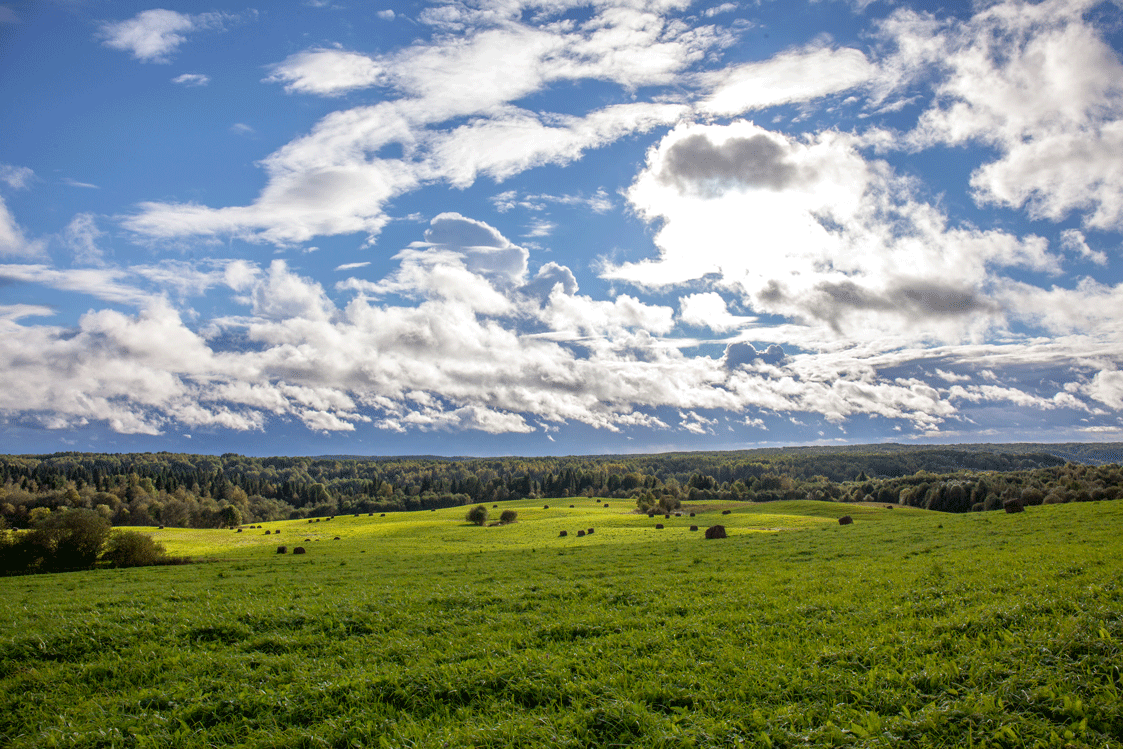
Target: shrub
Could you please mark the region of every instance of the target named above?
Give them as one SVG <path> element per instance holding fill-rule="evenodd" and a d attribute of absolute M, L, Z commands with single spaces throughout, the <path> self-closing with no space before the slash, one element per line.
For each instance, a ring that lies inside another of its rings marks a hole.
<path fill-rule="evenodd" d="M 500 518 L 500 523 L 506 524 L 516 522 L 517 518 L 517 512 L 511 509 L 507 509 L 502 512 Z"/>
<path fill-rule="evenodd" d="M 489 512 L 486 506 L 481 504 L 469 510 L 465 517 L 467 521 L 477 525 L 482 526 L 487 522 Z"/>
<path fill-rule="evenodd" d="M 110 537 L 104 559 L 109 562 L 115 567 L 131 567 L 157 565 L 166 560 L 166 550 L 163 544 L 156 541 L 149 535 L 134 531 L 116 531 Z"/>
<path fill-rule="evenodd" d="M 110 532 L 110 522 L 92 509 L 73 509 L 54 513 L 44 518 L 29 536 L 29 543 L 37 548 L 43 567 L 57 569 L 73 569 L 91 567 L 100 555 Z"/>

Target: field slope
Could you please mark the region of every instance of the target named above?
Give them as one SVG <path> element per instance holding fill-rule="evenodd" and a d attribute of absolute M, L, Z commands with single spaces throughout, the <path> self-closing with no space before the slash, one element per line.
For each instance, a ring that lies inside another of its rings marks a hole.
<path fill-rule="evenodd" d="M 608 499 L 500 503 L 490 514 L 515 508 L 520 522 L 500 527 L 468 526 L 463 509 L 271 523 L 241 532 L 155 530 L 172 552 L 211 561 L 183 566 L 0 578 L 0 745 L 14 747 L 167 747 L 850 746 L 875 747 L 994 746 L 1123 747 L 1123 541 L 1123 502 L 1037 506 L 1023 513 L 948 515 L 908 509 L 801 502 L 696 507 L 696 518 L 648 518 Z M 702 530 L 718 522 L 728 527 L 729 539 L 704 540 Z M 306 547 L 302 556 L 275 553 L 279 544 Z"/>

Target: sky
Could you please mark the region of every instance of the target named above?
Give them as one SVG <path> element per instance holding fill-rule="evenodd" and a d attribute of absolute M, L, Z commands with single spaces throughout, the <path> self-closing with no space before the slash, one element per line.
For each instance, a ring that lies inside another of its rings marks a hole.
<path fill-rule="evenodd" d="M 866 0 L 376 2 L 319 0 L 287 4 L 38 0 L 0 6 L 0 453 L 169 451 L 258 455 L 549 455 L 717 450 L 800 444 L 1113 441 L 1123 440 L 1123 2 L 1084 0 L 941 2 Z"/>

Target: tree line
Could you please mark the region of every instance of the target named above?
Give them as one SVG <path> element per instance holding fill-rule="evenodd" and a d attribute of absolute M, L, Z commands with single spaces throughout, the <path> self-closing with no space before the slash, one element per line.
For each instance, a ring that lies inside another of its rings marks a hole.
<path fill-rule="evenodd" d="M 929 496 L 933 484 L 960 480 L 941 478 L 966 472 L 1009 475 L 1063 467 L 1065 460 L 1042 452 L 1001 453 L 984 450 L 868 446 L 862 449 L 789 449 L 618 456 L 467 458 L 248 457 L 234 454 L 215 456 L 168 453 L 118 454 L 66 453 L 25 456 L 0 456 L 0 526 L 31 528 L 35 511 L 48 512 L 66 508 L 90 509 L 115 526 L 138 525 L 214 528 L 236 524 L 349 513 L 420 510 L 523 498 L 608 497 L 632 500 L 642 509 L 673 506 L 684 500 L 710 499 L 760 501 L 806 498 L 834 501 L 872 496 L 875 500 L 962 508 L 958 489 L 949 489 L 951 499 Z M 1009 480 L 987 480 L 986 494 L 1007 492 Z M 973 482 L 969 492 L 973 500 L 984 496 Z"/>

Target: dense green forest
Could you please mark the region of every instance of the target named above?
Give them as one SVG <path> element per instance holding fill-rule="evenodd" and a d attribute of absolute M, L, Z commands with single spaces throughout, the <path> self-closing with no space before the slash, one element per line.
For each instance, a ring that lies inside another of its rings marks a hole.
<path fill-rule="evenodd" d="M 1058 446 L 1018 445 L 1003 453 L 994 445 L 934 447 L 870 445 L 838 448 L 804 448 L 618 456 L 466 458 L 249 457 L 234 455 L 57 453 L 52 455 L 0 456 L 0 525 L 26 529 L 58 508 L 85 508 L 96 511 L 113 524 L 206 527 L 348 513 L 420 510 L 510 499 L 597 496 L 628 499 L 644 510 L 673 508 L 684 500 L 770 501 L 807 498 L 828 501 L 878 501 L 955 512 L 1001 507 L 1004 499 L 1019 498 L 1029 503 L 1116 498 L 1121 491 L 1120 465 L 1095 459 L 1117 453 L 1118 446 L 1098 445 L 1089 465 L 1070 463 L 1044 449 Z"/>

